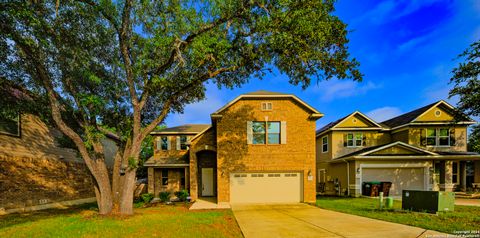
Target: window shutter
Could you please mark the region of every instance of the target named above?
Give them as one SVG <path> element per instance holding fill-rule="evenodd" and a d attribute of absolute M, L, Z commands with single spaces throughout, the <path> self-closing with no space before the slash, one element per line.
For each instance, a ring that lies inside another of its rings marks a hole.
<path fill-rule="evenodd" d="M 156 143 L 157 141 L 156 145 L 157 143 L 157 148 L 155 149 L 160 150 L 161 150 L 161 146 L 162 142 L 161 137 L 158 137 Z"/>
<path fill-rule="evenodd" d="M 176 136 L 176 150 L 180 150 L 181 149 L 180 140 L 180 136 Z"/>
<path fill-rule="evenodd" d="M 281 121 L 281 128 L 280 132 L 281 138 L 281 144 L 286 144 L 287 138 L 287 122 L 285 121 Z"/>
<path fill-rule="evenodd" d="M 451 129 L 450 130 L 450 146 L 455 146 L 456 143 L 455 138 L 455 129 L 453 128 Z"/>
<path fill-rule="evenodd" d="M 362 141 L 362 146 L 367 146 L 366 140 L 367 142 L 367 137 L 365 136 L 363 136 Z"/>
<path fill-rule="evenodd" d="M 167 150 L 171 150 L 171 137 L 169 136 L 167 136 Z"/>
<path fill-rule="evenodd" d="M 420 144 L 421 146 L 425 146 L 427 145 L 426 136 L 426 131 L 424 129 L 420 129 Z"/>
<path fill-rule="evenodd" d="M 253 134 L 252 121 L 247 121 L 247 144 L 252 144 L 253 138 Z"/>
<path fill-rule="evenodd" d="M 343 146 L 346 147 L 347 147 L 347 138 L 348 140 L 347 135 L 349 135 L 345 133 L 344 135 L 343 133 Z"/>

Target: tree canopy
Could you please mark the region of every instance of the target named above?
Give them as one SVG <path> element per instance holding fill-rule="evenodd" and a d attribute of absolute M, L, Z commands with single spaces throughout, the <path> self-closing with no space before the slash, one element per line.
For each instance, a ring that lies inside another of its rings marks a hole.
<path fill-rule="evenodd" d="M 453 88 L 450 92 L 450 97 L 457 96 L 459 97 L 458 109 L 467 115 L 476 117 L 480 117 L 480 40 L 470 45 L 471 46 L 458 56 L 465 59 L 465 62 L 461 62 L 457 67 L 452 70 L 453 76 L 450 82 L 454 84 Z M 480 125 L 474 125 L 471 133 L 470 133 L 468 145 L 470 150 L 473 151 L 480 152 Z"/>
<path fill-rule="evenodd" d="M 287 75 L 290 83 L 307 88 L 313 81 L 346 78 L 361 81 L 362 75 L 358 69 L 359 63 L 348 54 L 346 25 L 334 13 L 334 1 L 262 0 L 225 1 L 221 0 L 186 1 L 182 0 L 152 1 L 124 0 L 17 1 L 9 0 L 0 2 L 0 76 L 8 81 L 48 99 L 49 112 L 56 126 L 75 143 L 96 181 L 96 191 L 101 213 L 108 213 L 118 208 L 121 213 L 131 213 L 132 190 L 142 142 L 157 125 L 163 122 L 168 113 L 183 111 L 184 105 L 205 99 L 205 82 L 215 83 L 220 87 L 234 88 L 254 78 L 261 78 L 274 68 Z M 111 179 L 102 156 L 103 149 L 99 141 L 108 133 L 115 133 L 120 150 L 116 157 Z M 119 175 L 118 170 L 125 167 L 127 172 Z"/>

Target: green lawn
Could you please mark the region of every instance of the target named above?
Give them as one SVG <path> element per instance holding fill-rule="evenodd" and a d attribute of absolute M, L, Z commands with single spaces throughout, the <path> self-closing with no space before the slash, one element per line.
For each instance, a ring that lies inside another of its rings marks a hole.
<path fill-rule="evenodd" d="M 394 210 L 390 211 L 378 210 L 378 200 L 370 198 L 347 198 L 325 197 L 318 197 L 316 205 L 319 207 L 326 209 L 387 221 L 409 225 L 442 232 L 451 233 L 455 231 L 476 231 L 480 230 L 480 207 L 466 206 L 455 206 L 455 212 L 442 213 L 438 215 L 422 213 L 402 211 L 401 208 L 401 201 L 394 201 Z"/>
<path fill-rule="evenodd" d="M 48 210 L 25 214 L 12 214 L 4 216 L 0 216 L 0 237 L 122 237 L 173 237 L 177 238 L 182 237 L 243 237 L 231 210 L 222 210 L 190 211 L 185 207 L 181 205 L 145 208 L 137 209 L 134 216 L 123 218 L 104 217 L 98 216 L 93 204 L 62 210 Z"/>

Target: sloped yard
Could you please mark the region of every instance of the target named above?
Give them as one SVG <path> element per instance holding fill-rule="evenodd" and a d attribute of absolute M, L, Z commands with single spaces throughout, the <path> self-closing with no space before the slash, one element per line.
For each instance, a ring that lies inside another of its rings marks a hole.
<path fill-rule="evenodd" d="M 13 214 L 4 216 L 0 216 L 0 237 L 122 237 L 173 237 L 177 238 L 184 237 L 242 237 L 241 232 L 238 226 L 231 210 L 222 210 L 190 211 L 185 207 L 181 205 L 145 208 L 135 210 L 136 215 L 124 218 L 103 217 L 98 215 L 94 209 L 95 205 L 91 204 L 65 210 L 51 210 L 41 211 L 29 214 Z"/>
<path fill-rule="evenodd" d="M 458 232 L 480 232 L 480 207 L 470 206 L 461 206 L 455 205 L 455 212 L 441 213 L 439 215 L 404 211 L 401 210 L 401 201 L 394 201 L 394 208 L 392 211 L 378 210 L 378 200 L 369 198 L 347 198 L 325 197 L 319 197 L 316 202 L 316 206 L 326 209 L 367 217 L 386 221 L 409 225 L 442 232 L 454 234 L 462 234 Z"/>

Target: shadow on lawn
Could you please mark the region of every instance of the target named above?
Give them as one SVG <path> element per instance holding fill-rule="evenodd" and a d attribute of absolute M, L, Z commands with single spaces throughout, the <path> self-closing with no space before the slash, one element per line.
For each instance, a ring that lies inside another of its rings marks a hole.
<path fill-rule="evenodd" d="M 29 222 L 34 222 L 40 220 L 51 218 L 64 215 L 71 215 L 85 210 L 98 211 L 97 203 L 88 203 L 80 205 L 72 206 L 65 209 L 49 209 L 31 212 L 25 213 L 17 213 L 0 216 L 0 229 L 2 229 L 13 226 Z"/>

